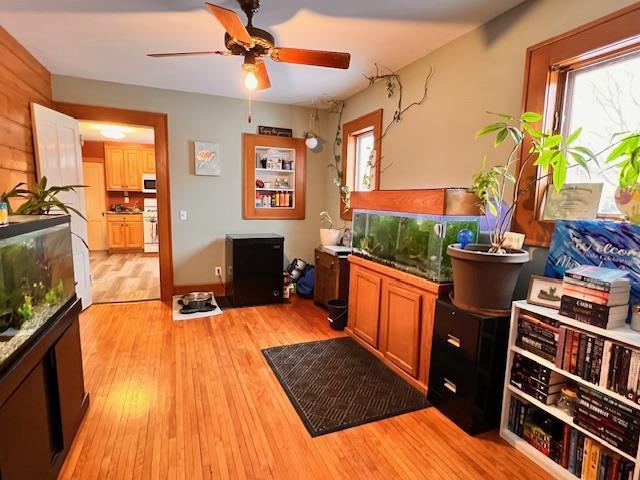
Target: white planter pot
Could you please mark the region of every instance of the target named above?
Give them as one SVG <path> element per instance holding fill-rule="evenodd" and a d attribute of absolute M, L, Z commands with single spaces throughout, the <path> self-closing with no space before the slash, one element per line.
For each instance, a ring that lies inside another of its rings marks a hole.
<path fill-rule="evenodd" d="M 333 246 L 338 245 L 340 239 L 340 235 L 341 231 L 337 229 L 320 229 L 320 238 L 322 246 Z"/>

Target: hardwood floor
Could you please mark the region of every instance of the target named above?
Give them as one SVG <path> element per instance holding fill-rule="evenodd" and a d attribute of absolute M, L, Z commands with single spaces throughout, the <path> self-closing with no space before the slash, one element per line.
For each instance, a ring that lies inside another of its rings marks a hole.
<path fill-rule="evenodd" d="M 105 252 L 91 252 L 90 256 L 93 294 L 93 303 L 102 303 L 127 302 L 146 300 L 160 299 L 159 260 L 158 255 L 151 255 L 140 253 L 119 253 L 109 254 Z"/>
<path fill-rule="evenodd" d="M 61 473 L 63 479 L 189 479 L 211 478 L 234 479 L 489 479 L 551 479 L 526 458 L 500 440 L 496 432 L 474 438 L 467 435 L 434 408 L 423 410 L 311 439 L 260 351 L 266 347 L 328 338 L 343 335 L 328 328 L 325 312 L 306 300 L 294 299 L 293 304 L 228 310 L 221 316 L 173 323 L 169 308 L 159 301 L 111 305 L 94 305 L 80 317 L 86 385 L 92 403 Z"/>

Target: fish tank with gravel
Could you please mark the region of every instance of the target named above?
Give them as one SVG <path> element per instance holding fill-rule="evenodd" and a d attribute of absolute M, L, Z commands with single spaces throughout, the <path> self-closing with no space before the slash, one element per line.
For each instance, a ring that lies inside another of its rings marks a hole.
<path fill-rule="evenodd" d="M 424 278 L 437 283 L 447 283 L 452 281 L 452 273 L 451 260 L 446 253 L 447 246 L 455 242 L 459 231 L 465 229 L 470 230 L 477 242 L 482 216 L 461 216 L 418 214 L 364 210 L 354 210 L 353 215 L 352 249 L 354 254 L 371 260 Z"/>
<path fill-rule="evenodd" d="M 11 358 L 41 332 L 47 324 L 55 319 L 58 312 L 75 297 L 75 285 L 73 265 L 72 244 L 69 217 L 65 215 L 47 215 L 45 216 L 10 216 L 8 225 L 0 227 L 0 371 L 4 370 Z"/>

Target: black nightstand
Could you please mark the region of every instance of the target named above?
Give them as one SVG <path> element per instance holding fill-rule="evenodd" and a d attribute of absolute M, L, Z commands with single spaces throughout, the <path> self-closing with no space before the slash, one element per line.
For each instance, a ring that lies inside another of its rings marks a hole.
<path fill-rule="evenodd" d="M 509 328 L 509 317 L 487 317 L 474 314 L 457 308 L 449 300 L 438 300 L 436 306 L 428 392 L 428 399 L 443 413 L 469 434 L 475 434 L 496 428 L 499 424 Z"/>

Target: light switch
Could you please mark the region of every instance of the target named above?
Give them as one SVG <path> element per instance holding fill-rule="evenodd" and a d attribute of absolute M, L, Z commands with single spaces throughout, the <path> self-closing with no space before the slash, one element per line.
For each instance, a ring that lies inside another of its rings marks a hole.
<path fill-rule="evenodd" d="M 182 221 L 186 221 L 188 217 L 187 212 L 186 210 L 180 210 L 179 214 L 181 222 Z"/>

